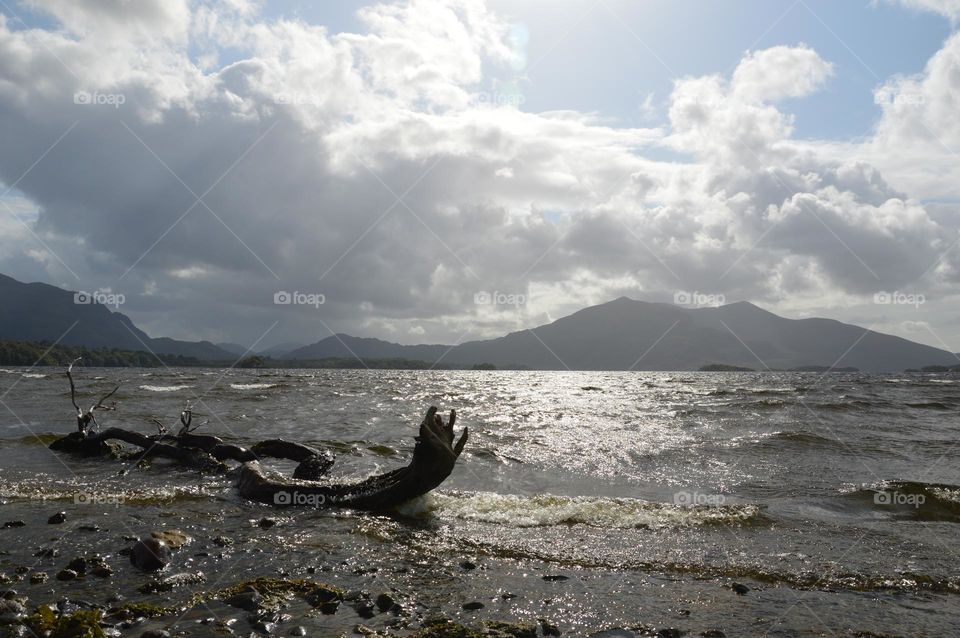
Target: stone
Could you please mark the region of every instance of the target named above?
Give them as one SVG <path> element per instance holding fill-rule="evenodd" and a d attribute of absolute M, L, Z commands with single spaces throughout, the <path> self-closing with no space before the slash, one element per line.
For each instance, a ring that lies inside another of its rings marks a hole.
<path fill-rule="evenodd" d="M 746 595 L 750 590 L 750 588 L 740 583 L 734 583 L 730 586 L 732 590 L 739 595 Z"/>
<path fill-rule="evenodd" d="M 155 531 L 151 533 L 151 537 L 164 542 L 172 550 L 178 550 L 193 541 L 190 536 L 179 530 L 171 530 Z"/>
<path fill-rule="evenodd" d="M 469 611 L 473 611 L 478 610 L 484 608 L 484 604 L 478 601 L 472 601 L 462 605 L 462 609 Z"/>
<path fill-rule="evenodd" d="M 131 551 L 130 556 L 131 562 L 135 567 L 144 571 L 157 571 L 167 566 L 172 559 L 172 553 L 169 547 L 164 541 L 154 538 L 140 539 L 135 543 Z"/>
<path fill-rule="evenodd" d="M 62 569 L 56 576 L 57 580 L 62 581 L 71 581 L 76 580 L 79 576 L 79 574 L 73 570 L 69 569 Z"/>
<path fill-rule="evenodd" d="M 49 517 L 47 523 L 50 524 L 60 524 L 64 523 L 67 519 L 66 512 L 61 511 L 54 514 Z"/>

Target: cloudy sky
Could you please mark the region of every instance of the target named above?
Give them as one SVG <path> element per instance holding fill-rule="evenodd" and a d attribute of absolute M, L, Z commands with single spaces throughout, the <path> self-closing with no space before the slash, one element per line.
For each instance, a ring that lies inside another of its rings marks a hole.
<path fill-rule="evenodd" d="M 652 301 L 708 303 L 747 300 L 788 317 L 827 316 L 960 351 L 960 33 L 960 0 L 741 0 L 725 3 L 683 0 L 402 0 L 381 3 L 220 0 L 0 0 L 0 273 L 77 290 L 110 290 L 126 297 L 122 310 L 152 335 L 251 343 L 313 342 L 335 331 L 405 342 L 455 342 L 536 325 L 621 295 Z M 300 293 L 288 304 L 274 304 L 279 292 Z"/>

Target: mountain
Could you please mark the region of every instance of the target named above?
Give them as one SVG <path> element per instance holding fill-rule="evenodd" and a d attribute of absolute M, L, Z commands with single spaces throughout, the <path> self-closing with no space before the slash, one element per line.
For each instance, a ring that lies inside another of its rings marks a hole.
<path fill-rule="evenodd" d="M 695 370 L 707 364 L 724 364 L 759 369 L 786 369 L 810 366 L 851 367 L 870 372 L 895 371 L 925 366 L 957 364 L 957 359 L 949 352 L 830 319 L 811 318 L 795 320 L 781 317 L 746 302 L 708 308 L 689 308 L 659 303 L 649 303 L 622 297 L 604 304 L 589 307 L 548 324 L 493 339 L 468 342 L 455 346 L 433 345 L 401 345 L 375 339 L 335 335 L 287 354 L 289 359 L 319 359 L 328 357 L 403 358 L 470 366 L 486 362 L 501 367 L 527 367 L 538 369 L 615 370 Z"/>
<path fill-rule="evenodd" d="M 208 361 L 233 361 L 237 357 L 207 341 L 193 342 L 180 341 L 168 338 L 152 338 L 135 326 L 128 317 L 99 303 L 90 303 L 90 298 L 43 283 L 24 283 L 0 274 L 0 339 L 19 341 L 46 341 L 92 348 L 104 347 L 190 357 Z"/>
<path fill-rule="evenodd" d="M 227 343 L 218 343 L 214 345 L 219 348 L 237 357 L 248 354 L 248 348 L 242 345 L 235 343 L 225 342 Z M 249 354 L 257 354 L 254 352 L 249 352 Z"/>
<path fill-rule="evenodd" d="M 304 343 L 294 342 L 284 342 L 265 349 L 257 353 L 263 356 L 271 357 L 277 359 L 285 358 L 287 354 L 300 348 L 304 347 Z"/>

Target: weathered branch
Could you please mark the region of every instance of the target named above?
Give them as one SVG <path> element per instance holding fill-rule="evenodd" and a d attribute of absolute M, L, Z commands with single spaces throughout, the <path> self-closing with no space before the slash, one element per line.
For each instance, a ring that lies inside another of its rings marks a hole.
<path fill-rule="evenodd" d="M 181 429 L 177 435 L 169 434 L 161 421 L 152 419 L 158 430 L 157 435 L 147 435 L 115 427 L 96 433 L 87 431 L 87 427 L 96 409 L 113 409 L 102 405 L 120 386 L 103 397 L 85 414 L 77 407 L 71 363 L 66 372 L 71 386 L 71 399 L 78 412 L 78 431 L 53 442 L 50 447 L 56 450 L 87 455 L 120 455 L 121 450 L 118 442 L 140 448 L 141 452 L 126 456 L 137 458 L 169 458 L 189 468 L 207 472 L 225 472 L 228 468 L 224 461 L 242 462 L 238 480 L 239 495 L 253 500 L 280 505 L 307 505 L 315 507 L 340 506 L 372 510 L 387 509 L 435 489 L 449 476 L 467 441 L 468 432 L 465 427 L 459 439 L 454 443 L 455 411 L 451 410 L 447 423 L 438 415 L 436 407 L 430 407 L 420 426 L 411 462 L 408 466 L 356 482 L 335 482 L 326 477 L 335 460 L 329 451 L 281 439 L 274 439 L 258 442 L 249 449 L 224 441 L 217 436 L 192 434 L 198 426 L 192 426 L 192 411 L 188 408 L 181 413 Z M 298 463 L 292 479 L 268 475 L 259 463 L 266 457 L 291 460 Z"/>

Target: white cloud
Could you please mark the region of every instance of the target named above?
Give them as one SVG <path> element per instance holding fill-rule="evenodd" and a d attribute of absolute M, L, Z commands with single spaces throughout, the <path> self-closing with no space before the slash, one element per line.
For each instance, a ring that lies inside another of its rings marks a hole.
<path fill-rule="evenodd" d="M 913 9 L 933 12 L 938 13 L 946 17 L 955 23 L 960 17 L 960 0 L 886 0 L 889 2 L 898 2 L 902 5 Z"/>
<path fill-rule="evenodd" d="M 873 166 L 831 147 L 792 141 L 792 118 L 779 103 L 813 93 L 829 80 L 833 67 L 808 46 L 780 47 L 747 53 L 730 78 L 717 75 L 679 79 L 670 95 L 668 129 L 615 128 L 592 114 L 573 112 L 530 113 L 513 105 L 475 99 L 523 58 L 507 24 L 477 0 L 418 0 L 375 5 L 361 10 L 361 33 L 337 33 L 298 21 L 263 19 L 250 5 L 215 1 L 191 7 L 185 18 L 177 4 L 71 3 L 48 0 L 43 4 L 68 30 L 12 29 L 0 18 L 0 180 L 14 180 L 75 122 L 79 122 L 18 186 L 40 211 L 37 226 L 46 243 L 82 278 L 127 294 L 126 310 L 156 334 L 254 341 L 277 318 L 276 289 L 324 293 L 323 308 L 280 308 L 286 338 L 323 338 L 317 316 L 337 331 L 374 333 L 402 340 L 456 340 L 471 326 L 492 335 L 620 293 L 670 300 L 675 289 L 703 290 L 801 308 L 811 300 L 842 299 L 900 286 L 924 275 L 924 286 L 947 286 L 952 260 L 923 275 L 954 235 L 948 212 L 934 214 Z M 923 117 L 949 130 L 953 58 L 946 54 L 921 77 L 892 80 L 895 89 L 915 88 L 938 98 Z M 31 268 L 57 283 L 70 279 L 56 260 L 36 262 L 4 243 L 4 269 L 21 274 Z M 480 314 L 471 297 L 481 289 L 529 295 L 522 311 Z M 909 113 L 888 109 L 875 146 L 916 141 Z M 124 95 L 121 106 L 74 103 L 77 90 Z M 658 146 L 681 151 L 687 161 L 655 161 L 646 155 Z M 147 34 L 145 15 L 158 21 L 157 34 Z M 20 252 L 40 249 L 26 241 Z"/>

